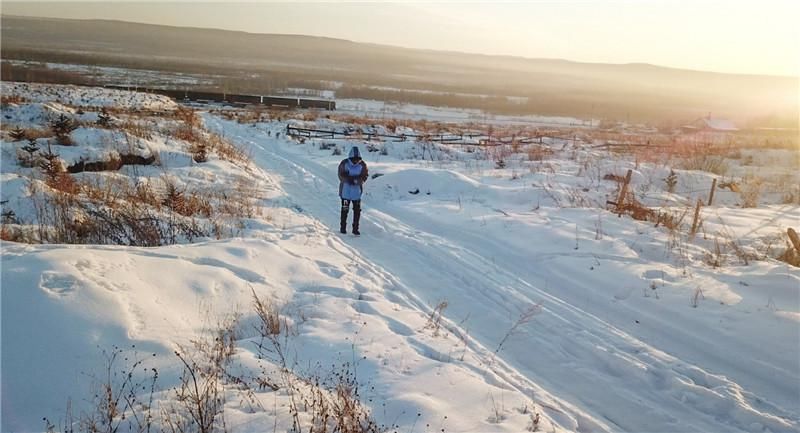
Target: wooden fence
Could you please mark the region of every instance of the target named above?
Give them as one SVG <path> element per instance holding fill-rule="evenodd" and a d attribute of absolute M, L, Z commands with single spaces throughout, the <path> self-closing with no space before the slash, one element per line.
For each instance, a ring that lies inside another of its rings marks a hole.
<path fill-rule="evenodd" d="M 337 139 L 351 139 L 360 137 L 370 141 L 374 139 L 387 139 L 397 142 L 403 142 L 409 140 L 431 142 L 456 145 L 474 145 L 489 146 L 542 143 L 544 138 L 554 138 L 571 140 L 575 137 L 565 137 L 550 133 L 538 133 L 522 136 L 511 135 L 507 136 L 494 136 L 484 133 L 463 133 L 455 134 L 451 133 L 441 134 L 391 134 L 354 128 L 346 128 L 341 130 L 305 128 L 287 125 L 285 135 L 308 138 Z"/>

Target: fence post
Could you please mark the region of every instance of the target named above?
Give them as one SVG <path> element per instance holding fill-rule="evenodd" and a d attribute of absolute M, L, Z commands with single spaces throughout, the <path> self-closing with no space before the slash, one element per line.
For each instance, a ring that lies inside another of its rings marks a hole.
<path fill-rule="evenodd" d="M 698 198 L 697 202 L 693 220 L 690 236 L 694 237 L 696 233 L 698 228 L 700 209 L 702 205 L 702 200 Z"/>
<path fill-rule="evenodd" d="M 632 171 L 633 170 L 629 169 L 626 174 L 623 184 L 620 189 L 620 193 L 617 200 L 617 211 L 620 217 L 623 212 L 624 200 L 627 192 L 628 186 L 632 176 Z"/>
<path fill-rule="evenodd" d="M 710 193 L 707 206 L 711 206 L 712 204 L 715 192 L 716 184 L 717 184 L 717 180 L 715 177 L 712 182 L 712 187 L 711 185 Z"/>

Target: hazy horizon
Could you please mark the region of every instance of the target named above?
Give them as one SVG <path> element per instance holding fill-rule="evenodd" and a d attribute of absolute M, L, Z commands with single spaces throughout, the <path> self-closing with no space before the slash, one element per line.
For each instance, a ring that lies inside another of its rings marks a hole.
<path fill-rule="evenodd" d="M 774 1 L 763 4 L 707 2 L 691 3 L 671 1 L 640 3 L 617 1 L 536 2 L 491 4 L 450 2 L 428 3 L 307 3 L 167 2 L 15 2 L 2 3 L 2 14 L 48 18 L 116 20 L 140 23 L 239 31 L 262 34 L 283 34 L 316 36 L 407 48 L 541 59 L 557 59 L 583 63 L 646 64 L 672 68 L 724 73 L 797 77 L 800 70 L 800 61 L 795 54 L 800 51 L 800 32 L 792 21 L 800 12 L 800 6 L 789 2 Z M 670 44 L 655 44 L 668 39 Z"/>

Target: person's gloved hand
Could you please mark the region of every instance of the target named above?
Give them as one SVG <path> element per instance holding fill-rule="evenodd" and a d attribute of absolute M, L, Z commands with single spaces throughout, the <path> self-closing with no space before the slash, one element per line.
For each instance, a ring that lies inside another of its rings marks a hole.
<path fill-rule="evenodd" d="M 359 185 L 360 183 L 360 179 L 357 177 L 352 176 L 349 178 L 349 182 L 353 185 Z"/>

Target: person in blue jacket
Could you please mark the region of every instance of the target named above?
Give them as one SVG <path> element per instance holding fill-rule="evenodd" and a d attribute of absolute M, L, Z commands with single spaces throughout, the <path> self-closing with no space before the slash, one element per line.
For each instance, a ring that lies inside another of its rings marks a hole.
<path fill-rule="evenodd" d="M 347 233 L 346 227 L 350 204 L 352 203 L 354 213 L 352 231 L 353 235 L 360 235 L 359 228 L 359 224 L 361 209 L 361 197 L 363 190 L 363 184 L 368 180 L 368 171 L 366 163 L 361 159 L 361 155 L 358 147 L 354 145 L 351 149 L 347 158 L 341 161 L 338 167 L 338 176 L 340 181 L 339 190 L 342 205 L 341 209 L 340 230 L 341 233 Z"/>

